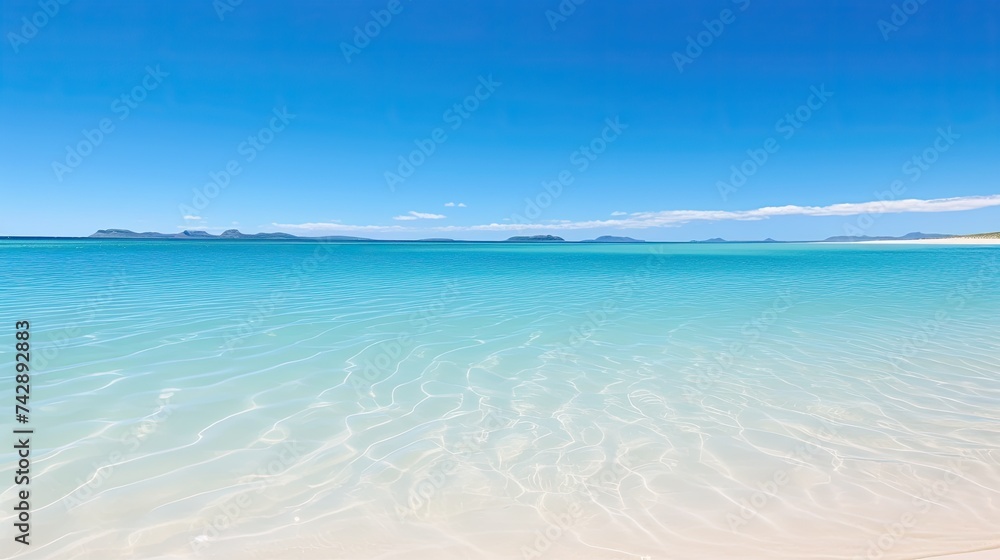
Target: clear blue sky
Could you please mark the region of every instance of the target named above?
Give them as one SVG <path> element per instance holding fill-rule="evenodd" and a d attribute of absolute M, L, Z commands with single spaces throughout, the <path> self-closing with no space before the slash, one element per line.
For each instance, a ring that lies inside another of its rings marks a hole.
<path fill-rule="evenodd" d="M 861 225 L 863 234 L 901 234 L 912 231 L 957 233 L 1000 230 L 1000 117 L 1000 12 L 992 0 L 816 2 L 745 0 L 615 2 L 586 0 L 562 18 L 558 0 L 466 3 L 404 0 L 299 4 L 213 1 L 103 3 L 5 0 L 2 6 L 0 94 L 0 235 L 88 235 L 100 227 L 173 232 L 181 229 L 283 231 L 304 235 L 343 234 L 382 238 L 502 239 L 514 234 L 551 233 L 575 240 L 607 233 L 655 240 L 726 239 L 812 239 L 843 234 L 845 224 Z M 390 180 L 417 141 L 434 150 L 401 181 Z M 719 185 L 743 164 L 755 171 L 735 191 Z M 205 187 L 229 165 L 240 171 L 218 193 Z M 762 165 L 744 161 L 768 145 L 775 150 Z M 572 180 L 551 198 L 541 184 L 560 179 Z M 805 117 L 796 129 L 780 119 L 797 111 Z M 887 203 L 869 204 L 896 182 Z M 934 160 L 903 167 L 921 153 Z M 526 198 L 543 204 L 537 213 L 527 207 Z M 580 146 L 604 150 L 587 158 Z M 871 220 L 859 214 L 882 208 Z"/>

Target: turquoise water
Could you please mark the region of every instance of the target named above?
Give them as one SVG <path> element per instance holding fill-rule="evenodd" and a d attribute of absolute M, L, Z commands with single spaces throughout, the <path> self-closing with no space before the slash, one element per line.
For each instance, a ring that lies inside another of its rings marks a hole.
<path fill-rule="evenodd" d="M 89 241 L 0 241 L 0 363 L 13 372 L 15 321 L 30 320 L 32 341 L 32 545 L 28 552 L 4 538 L 0 558 L 91 558 L 911 558 L 1000 547 L 1000 249 L 988 247 L 771 244 L 638 244 L 634 245 Z M 10 528 L 15 487 L 5 473 L 0 521 Z M 13 417 L 13 376 L 6 375 L 4 414 Z M 2 471 L 13 473 L 15 456 L 4 444 Z"/>

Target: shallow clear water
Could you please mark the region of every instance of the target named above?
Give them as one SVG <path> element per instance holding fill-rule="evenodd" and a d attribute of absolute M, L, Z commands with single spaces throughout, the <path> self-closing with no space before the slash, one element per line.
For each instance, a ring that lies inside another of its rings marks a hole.
<path fill-rule="evenodd" d="M 778 558 L 917 558 L 1000 546 L 1000 249 L 987 247 L 729 244 L 354 244 L 97 240 L 0 242 L 0 363 L 12 373 L 14 321 L 31 321 L 33 371 L 31 392 L 33 545 L 17 558 Z M 13 375 L 6 375 L 4 414 L 13 415 Z M 15 456 L 4 444 L 0 468 L 12 474 Z M 6 473 L 1 503 L 12 504 L 15 488 Z M 7 537 L 0 546 L 0 558 L 23 550 Z M 5 505 L 0 520 L 10 528 L 13 510 Z"/>

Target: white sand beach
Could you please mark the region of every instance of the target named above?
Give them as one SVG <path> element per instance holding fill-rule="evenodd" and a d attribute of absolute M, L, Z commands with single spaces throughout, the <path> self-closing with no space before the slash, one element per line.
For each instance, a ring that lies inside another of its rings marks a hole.
<path fill-rule="evenodd" d="M 927 239 L 899 240 L 885 240 L 859 241 L 853 243 L 874 244 L 906 244 L 949 245 L 1000 245 L 1000 238 L 955 237 L 953 238 Z"/>

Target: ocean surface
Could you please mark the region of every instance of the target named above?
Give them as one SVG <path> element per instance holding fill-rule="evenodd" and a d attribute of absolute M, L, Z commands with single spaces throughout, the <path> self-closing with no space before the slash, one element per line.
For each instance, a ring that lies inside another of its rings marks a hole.
<path fill-rule="evenodd" d="M 15 440 L 9 429 L 0 450 L 1 558 L 45 559 L 469 559 L 476 558 L 629 559 L 773 558 L 784 559 L 910 559 L 1000 547 L 1000 248 L 805 244 L 627 244 L 392 243 L 65 240 L 0 242 L 0 356 L 4 426 L 31 427 L 31 547 L 13 543 Z M 30 321 L 31 363 L 30 423 L 14 423 L 14 325 Z"/>

